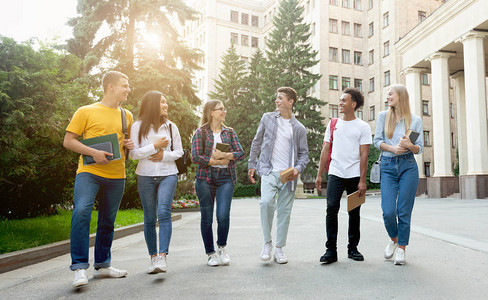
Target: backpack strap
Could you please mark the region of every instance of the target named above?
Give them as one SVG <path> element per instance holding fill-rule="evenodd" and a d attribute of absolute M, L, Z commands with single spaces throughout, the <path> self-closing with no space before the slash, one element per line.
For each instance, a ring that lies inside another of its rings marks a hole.
<path fill-rule="evenodd" d="M 121 112 L 122 127 L 122 131 L 124 135 L 124 139 L 128 139 L 129 137 L 129 136 L 127 128 L 127 119 L 125 109 L 124 109 L 121 107 L 119 107 L 119 108 Z M 127 162 L 129 158 L 129 151 L 128 149 L 124 147 L 125 159 Z"/>
<path fill-rule="evenodd" d="M 330 136 L 331 134 L 330 143 L 334 142 L 333 141 L 333 134 L 336 128 L 336 125 L 338 121 L 338 118 L 332 118 L 331 121 Z"/>
<path fill-rule="evenodd" d="M 172 125 L 173 124 L 169 123 L 169 128 L 171 140 L 171 146 L 170 148 L 172 152 L 174 150 L 173 145 L 173 140 L 172 129 Z"/>
<path fill-rule="evenodd" d="M 206 131 L 204 127 L 201 127 L 202 131 L 202 155 L 205 155 L 205 151 L 206 139 L 207 135 L 206 137 Z"/>

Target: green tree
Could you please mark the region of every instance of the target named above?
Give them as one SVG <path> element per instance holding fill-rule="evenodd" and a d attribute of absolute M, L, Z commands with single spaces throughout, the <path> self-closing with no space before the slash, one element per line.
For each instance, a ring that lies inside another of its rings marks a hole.
<path fill-rule="evenodd" d="M 54 212 L 56 205 L 71 198 L 69 190 L 74 179 L 76 155 L 68 152 L 61 146 L 68 119 L 77 106 L 91 102 L 88 97 L 89 77 L 82 80 L 79 73 L 81 62 L 76 56 L 62 54 L 42 44 L 40 50 L 34 50 L 30 42 L 19 44 L 12 39 L 0 36 L 0 193 L 2 197 L 2 204 L 0 208 L 0 215 L 9 218 L 19 218 Z"/>
<path fill-rule="evenodd" d="M 318 52 L 312 49 L 310 41 L 310 25 L 305 23 L 302 16 L 304 8 L 298 4 L 298 0 L 283 0 L 280 4 L 278 13 L 273 19 L 274 28 L 267 40 L 266 47 L 266 65 L 261 83 L 261 92 L 260 96 L 263 102 L 268 105 L 269 110 L 274 109 L 275 90 L 281 86 L 291 86 L 298 92 L 298 100 L 294 108 L 297 119 L 308 129 L 308 141 L 310 161 L 302 177 L 315 178 L 320 157 L 320 150 L 322 146 L 323 134 L 325 130 L 324 119 L 321 115 L 320 108 L 327 103 L 309 94 L 322 76 L 311 71 L 319 62 L 317 58 Z"/>

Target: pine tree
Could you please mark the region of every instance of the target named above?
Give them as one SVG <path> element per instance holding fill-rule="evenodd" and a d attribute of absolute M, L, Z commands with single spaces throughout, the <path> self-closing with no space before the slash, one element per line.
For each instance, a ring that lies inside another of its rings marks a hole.
<path fill-rule="evenodd" d="M 278 87 L 287 86 L 294 88 L 298 94 L 298 100 L 294 107 L 296 118 L 308 129 L 308 141 L 310 161 L 303 175 L 315 178 L 319 160 L 325 126 L 319 108 L 327 103 L 310 95 L 310 91 L 320 79 L 322 75 L 311 72 L 312 68 L 319 63 L 317 59 L 318 51 L 312 49 L 310 41 L 310 25 L 305 23 L 302 16 L 304 8 L 298 4 L 298 0 L 283 0 L 280 5 L 278 14 L 273 19 L 274 28 L 269 37 L 266 44 L 266 65 L 262 80 L 260 98 L 270 109 L 274 108 L 275 92 Z"/>

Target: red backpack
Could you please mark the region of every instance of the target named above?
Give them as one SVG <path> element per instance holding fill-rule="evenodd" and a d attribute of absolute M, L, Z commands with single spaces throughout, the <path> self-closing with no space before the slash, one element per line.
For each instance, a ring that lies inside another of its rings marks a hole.
<path fill-rule="evenodd" d="M 328 172 L 331 160 L 331 156 L 333 143 L 333 134 L 336 128 L 336 125 L 338 121 L 338 118 L 332 118 L 330 124 L 330 145 L 329 150 L 328 159 L 327 163 L 325 167 L 325 172 L 329 173 Z"/>

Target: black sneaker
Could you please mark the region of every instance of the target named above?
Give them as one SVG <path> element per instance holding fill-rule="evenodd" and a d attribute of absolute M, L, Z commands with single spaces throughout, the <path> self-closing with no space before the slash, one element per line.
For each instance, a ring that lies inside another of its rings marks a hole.
<path fill-rule="evenodd" d="M 325 253 L 320 258 L 320 262 L 324 264 L 329 264 L 335 262 L 337 262 L 337 251 L 335 250 L 327 249 Z"/>
<path fill-rule="evenodd" d="M 353 250 L 348 250 L 348 258 L 352 259 L 356 261 L 364 261 L 364 256 L 356 249 L 351 249 Z"/>

